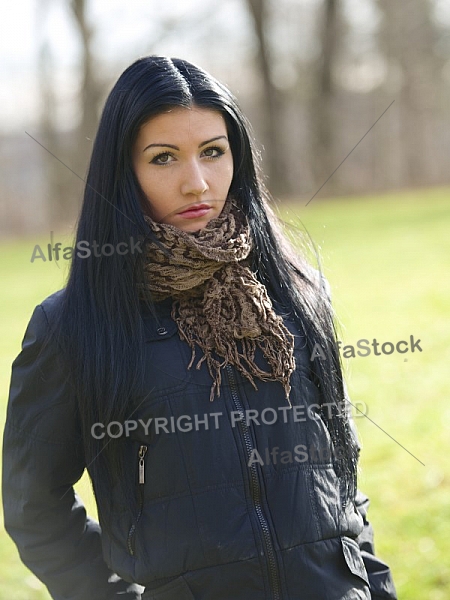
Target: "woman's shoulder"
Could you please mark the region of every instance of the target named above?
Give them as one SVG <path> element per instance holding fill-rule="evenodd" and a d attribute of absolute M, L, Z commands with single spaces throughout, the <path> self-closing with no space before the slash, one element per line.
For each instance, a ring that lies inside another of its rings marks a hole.
<path fill-rule="evenodd" d="M 65 292 L 65 288 L 57 291 L 48 296 L 39 303 L 38 306 L 42 307 L 43 311 L 50 316 L 56 313 L 60 309 L 64 296 Z"/>
<path fill-rule="evenodd" d="M 43 299 L 34 309 L 29 319 L 24 338 L 23 344 L 32 343 L 36 341 L 42 341 L 47 338 L 57 321 L 57 316 L 61 307 L 64 295 L 64 289 L 55 292 Z"/>
<path fill-rule="evenodd" d="M 21 351 L 16 357 L 12 365 L 10 392 L 8 404 L 8 423 L 16 435 L 20 432 L 20 439 L 26 439 L 27 443 L 48 442 L 52 444 L 66 444 L 68 439 L 74 443 L 78 438 L 77 422 L 73 417 L 75 413 L 75 396 L 70 382 L 69 375 L 53 325 L 57 322 L 56 315 L 65 291 L 61 290 L 44 299 L 35 308 L 27 326 L 22 342 Z"/>

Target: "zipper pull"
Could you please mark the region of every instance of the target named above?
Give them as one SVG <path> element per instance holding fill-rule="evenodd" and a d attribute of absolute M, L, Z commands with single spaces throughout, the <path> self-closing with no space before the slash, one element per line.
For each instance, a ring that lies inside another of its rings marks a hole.
<path fill-rule="evenodd" d="M 148 449 L 146 445 L 141 445 L 139 449 L 139 484 L 144 484 L 145 482 L 145 463 L 144 459 Z"/>

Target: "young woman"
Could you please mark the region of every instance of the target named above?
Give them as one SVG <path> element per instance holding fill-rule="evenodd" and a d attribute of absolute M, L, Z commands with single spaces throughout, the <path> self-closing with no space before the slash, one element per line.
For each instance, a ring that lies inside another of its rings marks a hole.
<path fill-rule="evenodd" d="M 106 102 L 92 153 L 70 276 L 65 289 L 51 296 L 35 309 L 13 369 L 3 454 L 3 490 L 5 526 L 18 547 L 23 562 L 45 583 L 54 599 L 89 600 L 120 598 L 155 600 L 284 600 L 395 599 L 389 568 L 374 555 L 371 527 L 366 519 L 368 499 L 356 490 L 356 469 L 359 450 L 348 410 L 325 279 L 291 249 L 268 203 L 248 125 L 230 92 L 210 75 L 184 60 L 152 56 L 135 61 L 120 77 Z M 87 517 L 83 505 L 72 489 L 86 468 L 91 475 L 100 524 Z"/>

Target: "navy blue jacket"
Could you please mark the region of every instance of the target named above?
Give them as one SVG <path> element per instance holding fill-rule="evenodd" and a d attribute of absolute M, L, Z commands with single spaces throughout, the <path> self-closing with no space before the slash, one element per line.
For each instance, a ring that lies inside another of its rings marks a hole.
<path fill-rule="evenodd" d="M 285 324 L 295 336 L 296 369 L 291 378 L 290 409 L 280 383 L 256 380 L 258 391 L 232 366 L 223 367 L 220 397 L 208 401 L 212 381 L 205 363 L 187 370 L 192 351 L 178 336 L 176 324 L 170 316 L 170 299 L 159 304 L 159 318 L 143 313 L 145 328 L 146 383 L 130 409 L 130 418 L 124 423 L 94 424 L 92 435 L 119 436 L 120 432 L 127 465 L 126 486 L 136 494 L 133 506 L 128 503 L 117 480 L 100 512 L 112 533 L 88 517 L 73 488 L 85 469 L 76 401 L 55 344 L 42 345 L 61 295 L 59 291 L 36 308 L 26 331 L 22 351 L 14 361 L 3 451 L 3 491 L 5 528 L 18 546 L 22 560 L 46 585 L 56 600 L 110 600 L 114 598 L 156 600 L 345 600 L 396 599 L 389 568 L 374 555 L 372 531 L 366 517 L 368 499 L 358 492 L 355 503 L 343 509 L 338 491 L 338 479 L 332 464 L 330 436 L 319 411 L 319 391 L 310 377 L 310 356 L 292 319 L 283 314 Z M 256 356 L 261 367 L 267 365 L 261 353 Z"/>

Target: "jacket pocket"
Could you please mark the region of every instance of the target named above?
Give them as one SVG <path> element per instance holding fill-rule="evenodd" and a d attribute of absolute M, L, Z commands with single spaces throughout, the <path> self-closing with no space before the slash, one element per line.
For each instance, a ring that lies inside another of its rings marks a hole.
<path fill-rule="evenodd" d="M 167 316 L 156 319 L 145 318 L 143 322 L 144 330 L 144 348 L 146 368 L 145 372 L 143 394 L 146 398 L 146 404 L 166 395 L 171 394 L 184 389 L 193 376 L 188 367 L 191 359 L 192 351 L 187 342 L 182 342 L 179 336 L 177 323 Z M 206 364 L 203 369 L 207 371 Z"/>
<path fill-rule="evenodd" d="M 134 521 L 129 531 L 127 539 L 127 547 L 129 552 L 133 557 L 135 554 L 135 543 L 136 531 L 143 511 L 145 484 L 145 459 L 148 449 L 146 445 L 143 444 L 139 446 L 138 455 L 138 510 Z"/>
<path fill-rule="evenodd" d="M 357 543 L 353 539 L 346 537 L 341 537 L 342 548 L 346 564 L 353 575 L 355 575 L 363 580 L 368 586 L 369 584 L 368 575 Z"/>
<path fill-rule="evenodd" d="M 142 600 L 195 600 L 194 596 L 188 586 L 183 576 L 180 576 L 175 579 L 153 590 L 145 591 L 142 596 Z"/>

